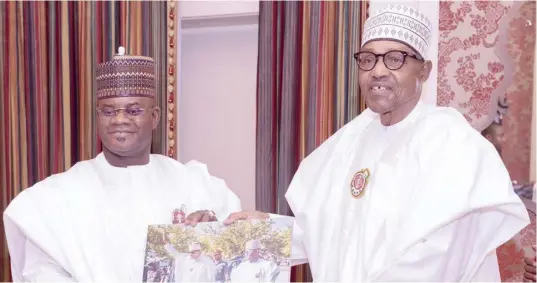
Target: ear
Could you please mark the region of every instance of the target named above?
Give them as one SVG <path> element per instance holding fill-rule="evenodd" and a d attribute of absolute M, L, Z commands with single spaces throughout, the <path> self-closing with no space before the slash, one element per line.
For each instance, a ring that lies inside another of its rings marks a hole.
<path fill-rule="evenodd" d="M 422 67 L 420 71 L 419 79 L 421 83 L 425 83 L 428 79 L 430 75 L 432 68 L 432 62 L 428 60 L 422 64 Z"/>
<path fill-rule="evenodd" d="M 159 122 L 161 117 L 161 110 L 159 106 L 155 106 L 152 112 L 153 130 L 157 128 Z"/>

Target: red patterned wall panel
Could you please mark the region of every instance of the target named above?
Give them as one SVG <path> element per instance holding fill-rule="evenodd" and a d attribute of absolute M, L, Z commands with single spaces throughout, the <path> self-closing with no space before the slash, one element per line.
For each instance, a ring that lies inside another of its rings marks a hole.
<path fill-rule="evenodd" d="M 504 119 L 505 141 L 503 148 L 503 157 L 512 178 L 520 183 L 528 182 L 529 173 L 532 105 L 534 48 L 535 42 L 535 30 L 533 24 L 535 20 L 535 1 L 522 2 L 476 1 L 440 1 L 438 84 L 437 104 L 457 108 L 477 130 L 481 131 L 491 123 L 496 114 L 498 101 L 506 99 L 509 107 Z"/>

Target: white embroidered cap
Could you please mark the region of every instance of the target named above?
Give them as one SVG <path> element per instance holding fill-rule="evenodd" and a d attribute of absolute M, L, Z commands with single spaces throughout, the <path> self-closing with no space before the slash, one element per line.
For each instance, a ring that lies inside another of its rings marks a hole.
<path fill-rule="evenodd" d="M 189 246 L 189 251 L 191 252 L 195 251 L 199 251 L 201 250 L 201 246 L 200 243 L 194 242 Z"/>
<path fill-rule="evenodd" d="M 382 39 L 399 41 L 409 46 L 419 53 L 424 58 L 426 58 L 430 42 L 432 28 L 431 21 L 425 15 L 414 8 L 399 4 L 392 4 L 384 10 L 378 11 L 367 19 L 364 25 L 362 43 L 362 47 L 370 41 Z"/>
<path fill-rule="evenodd" d="M 261 249 L 261 242 L 258 240 L 251 240 L 246 243 L 246 249 L 248 250 Z"/>

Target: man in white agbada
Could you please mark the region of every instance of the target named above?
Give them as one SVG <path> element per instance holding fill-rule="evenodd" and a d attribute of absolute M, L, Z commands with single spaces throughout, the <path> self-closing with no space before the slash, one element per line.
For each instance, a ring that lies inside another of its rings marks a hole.
<path fill-rule="evenodd" d="M 430 42 L 431 22 L 420 12 L 402 5 L 390 5 L 387 9 L 370 17 L 365 24 L 361 50 L 355 56 L 359 69 L 359 85 L 368 109 L 342 128 L 319 147 L 302 162 L 285 195 L 295 216 L 294 241 L 300 241 L 307 255 L 314 280 L 355 282 L 394 281 L 501 281 L 495 249 L 529 224 L 529 218 L 525 207 L 513 190 L 508 173 L 493 145 L 484 139 L 455 109 L 425 105 L 420 102 L 421 86 L 428 78 L 431 70 L 431 62 L 424 59 Z M 231 223 L 236 219 L 269 217 L 261 212 L 242 212 L 231 215 L 227 223 Z"/>
<path fill-rule="evenodd" d="M 97 124 L 99 136 L 103 144 L 103 151 L 95 159 L 79 162 L 66 172 L 51 176 L 20 193 L 10 204 L 4 214 L 5 231 L 11 259 L 13 281 L 41 281 L 52 282 L 65 281 L 138 282 L 142 281 L 148 224 L 172 224 L 176 209 L 184 207 L 188 223 L 226 218 L 232 212 L 240 210 L 240 200 L 228 189 L 223 181 L 209 175 L 205 165 L 194 162 L 184 165 L 165 156 L 150 154 L 152 131 L 157 125 L 160 118 L 160 110 L 156 103 L 155 67 L 153 59 L 139 56 L 126 56 L 122 51 L 112 60 L 101 65 L 97 68 Z"/>
<path fill-rule="evenodd" d="M 174 256 L 175 262 L 175 278 L 174 282 L 215 282 L 216 266 L 211 258 L 206 256 L 201 253 L 201 245 L 196 242 L 190 245 L 189 248 L 190 255 L 180 253 L 169 243 L 165 244 L 165 248 L 167 252 Z"/>
<path fill-rule="evenodd" d="M 246 243 L 245 248 L 246 260 L 242 262 L 234 269 L 232 271 L 230 276 L 231 282 L 275 282 L 280 272 L 280 270 L 276 263 L 260 258 L 260 254 L 261 244 L 259 240 L 251 240 Z"/>

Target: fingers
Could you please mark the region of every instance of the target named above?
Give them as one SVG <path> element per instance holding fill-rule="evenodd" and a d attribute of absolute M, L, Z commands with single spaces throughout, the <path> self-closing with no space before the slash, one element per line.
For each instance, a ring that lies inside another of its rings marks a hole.
<path fill-rule="evenodd" d="M 524 263 L 528 266 L 535 268 L 536 266 L 536 261 L 535 257 L 527 257 L 524 259 Z"/>
<path fill-rule="evenodd" d="M 203 215 L 200 222 L 207 222 L 212 221 L 212 219 L 211 215 L 207 212 L 208 213 L 203 213 Z"/>
<path fill-rule="evenodd" d="M 237 212 L 230 214 L 230 215 L 224 222 L 225 225 L 229 225 L 239 220 L 254 219 L 264 219 L 269 218 L 269 214 L 257 211 L 240 211 L 242 212 Z"/>
<path fill-rule="evenodd" d="M 526 272 L 526 273 L 535 274 L 536 274 L 536 267 L 534 266 L 529 265 L 525 265 L 525 268 L 524 268 Z"/>
<path fill-rule="evenodd" d="M 185 224 L 187 225 L 194 226 L 198 225 L 196 224 L 201 221 L 204 215 L 204 211 L 197 211 L 193 213 L 192 213 L 186 217 Z"/>
<path fill-rule="evenodd" d="M 197 211 L 193 213 L 192 213 L 186 218 L 185 223 L 186 225 L 195 226 L 200 222 L 207 222 L 216 221 L 217 219 L 215 215 L 212 211 L 204 210 L 200 211 Z"/>
<path fill-rule="evenodd" d="M 531 274 L 527 272 L 525 272 L 524 275 L 524 282 L 535 282 L 536 280 L 536 276 L 535 274 Z"/>
<path fill-rule="evenodd" d="M 228 218 L 224 220 L 224 224 L 227 225 L 229 225 L 239 220 L 244 220 L 248 218 L 248 216 L 249 212 L 245 211 L 240 211 L 242 212 L 237 212 L 230 214 Z"/>

